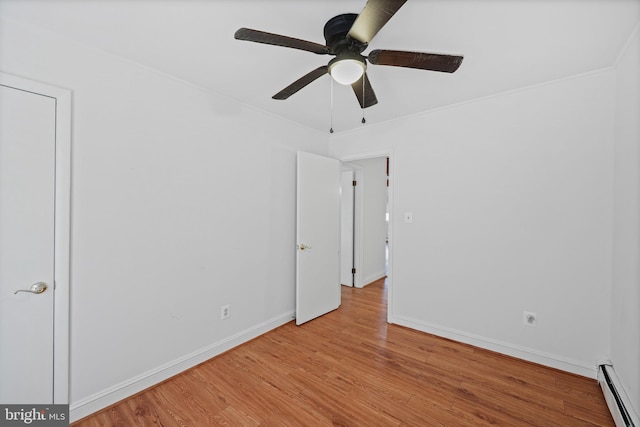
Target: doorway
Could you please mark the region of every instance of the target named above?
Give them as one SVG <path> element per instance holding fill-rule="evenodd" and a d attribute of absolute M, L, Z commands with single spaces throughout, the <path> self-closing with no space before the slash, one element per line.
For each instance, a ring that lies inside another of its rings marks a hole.
<path fill-rule="evenodd" d="M 392 206 L 392 157 L 390 152 L 342 158 L 343 190 L 347 195 L 342 204 L 348 203 L 351 196 L 349 192 L 344 190 L 349 181 L 343 177 L 353 176 L 355 181 L 353 201 L 353 219 L 349 221 L 350 215 L 343 210 L 341 223 L 343 238 L 353 230 L 353 256 L 349 256 L 351 248 L 347 245 L 342 245 L 342 278 L 351 265 L 354 269 L 353 279 L 349 284 L 343 279 L 341 284 L 361 288 L 386 276 L 387 288 L 389 292 L 389 301 L 391 301 L 392 265 Z M 347 262 L 347 268 L 343 267 Z"/>
<path fill-rule="evenodd" d="M 2 95 L 0 106 L 0 121 L 2 128 L 0 143 L 0 158 L 2 173 L 0 177 L 0 232 L 2 239 L 0 250 L 0 287 L 1 291 L 0 368 L 3 379 L 0 391 L 3 403 L 66 404 L 69 400 L 69 302 L 70 176 L 71 95 L 69 91 L 7 74 L 0 73 L 0 88 Z"/>

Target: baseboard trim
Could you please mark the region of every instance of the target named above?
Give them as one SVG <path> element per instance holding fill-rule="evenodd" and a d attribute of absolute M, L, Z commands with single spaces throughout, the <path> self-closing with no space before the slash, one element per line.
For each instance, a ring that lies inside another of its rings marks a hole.
<path fill-rule="evenodd" d="M 620 381 L 613 367 L 610 363 L 600 364 L 598 372 L 598 380 L 610 412 L 615 423 L 616 427 L 629 427 L 640 426 L 640 419 L 633 406 L 630 399 Z"/>
<path fill-rule="evenodd" d="M 362 282 L 358 285 L 361 285 L 355 287 L 363 288 L 368 285 L 386 276 L 386 271 L 382 271 L 375 274 L 371 274 L 366 277 L 362 278 Z"/>
<path fill-rule="evenodd" d="M 583 362 L 572 360 L 568 358 L 539 351 L 504 342 L 454 329 L 431 324 L 401 316 L 394 315 L 389 322 L 427 333 L 471 345 L 549 367 L 594 379 L 597 379 L 597 367 L 595 362 L 593 366 Z"/>
<path fill-rule="evenodd" d="M 278 316 L 249 328 L 225 339 L 184 356 L 90 396 L 70 404 L 70 422 L 74 422 L 116 403 L 174 376 L 207 360 L 253 339 L 267 332 L 285 324 L 295 318 L 295 313 L 291 311 Z"/>

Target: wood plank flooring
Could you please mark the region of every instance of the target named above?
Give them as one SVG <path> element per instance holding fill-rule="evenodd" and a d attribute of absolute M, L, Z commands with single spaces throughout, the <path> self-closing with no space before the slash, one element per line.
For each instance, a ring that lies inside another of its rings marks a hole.
<path fill-rule="evenodd" d="M 72 427 L 201 426 L 471 426 L 482 425 L 533 426 L 614 426 L 597 382 L 592 380 L 386 323 L 386 291 L 383 279 L 362 289 L 342 288 L 342 308 L 301 326 L 290 323 L 283 326 L 100 412 L 74 423 Z"/>

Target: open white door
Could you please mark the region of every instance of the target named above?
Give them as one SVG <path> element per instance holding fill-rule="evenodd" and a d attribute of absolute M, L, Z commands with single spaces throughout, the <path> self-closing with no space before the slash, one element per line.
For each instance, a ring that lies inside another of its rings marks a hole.
<path fill-rule="evenodd" d="M 341 301 L 340 274 L 340 164 L 338 160 L 303 152 L 298 152 L 297 159 L 297 224 L 296 237 L 297 241 L 296 260 L 296 324 L 299 325 L 329 312 L 339 307 Z"/>

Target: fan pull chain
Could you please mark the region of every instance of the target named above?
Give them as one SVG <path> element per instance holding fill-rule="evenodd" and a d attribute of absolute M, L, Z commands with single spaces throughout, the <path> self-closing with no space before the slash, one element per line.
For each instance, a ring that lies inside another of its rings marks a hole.
<path fill-rule="evenodd" d="M 365 80 L 366 76 L 364 73 L 362 76 L 362 100 L 363 98 L 362 107 L 362 118 L 361 122 L 364 124 L 366 123 L 365 114 L 365 105 L 366 101 L 365 94 Z"/>
<path fill-rule="evenodd" d="M 329 131 L 331 134 L 334 133 L 333 126 L 333 106 L 334 102 L 333 85 L 333 78 L 330 78 L 330 129 Z"/>

